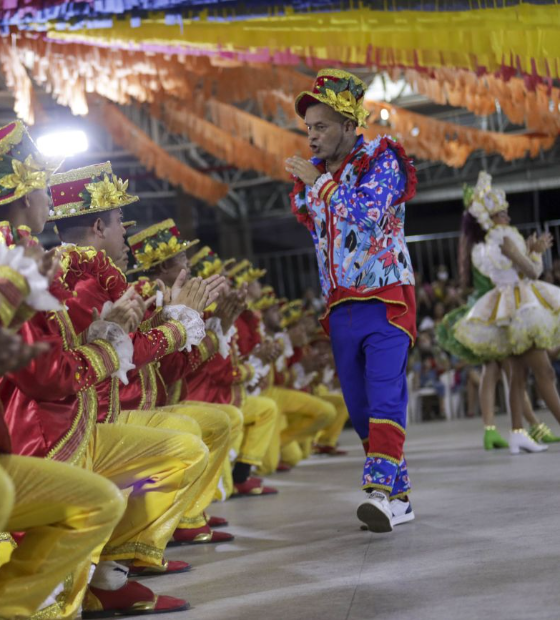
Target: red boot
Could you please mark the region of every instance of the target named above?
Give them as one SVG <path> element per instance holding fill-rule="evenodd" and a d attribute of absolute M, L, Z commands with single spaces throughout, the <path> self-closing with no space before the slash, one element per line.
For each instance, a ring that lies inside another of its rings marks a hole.
<path fill-rule="evenodd" d="M 286 463 L 282 462 L 280 462 L 277 467 L 276 472 L 279 473 L 286 473 L 290 471 L 291 471 L 292 467 Z"/>
<path fill-rule="evenodd" d="M 206 518 L 208 526 L 211 528 L 215 528 L 224 527 L 228 526 L 228 522 L 226 519 L 214 516 L 210 516 L 210 517 L 207 516 Z"/>
<path fill-rule="evenodd" d="M 313 447 L 313 454 L 317 455 L 338 456 L 343 456 L 348 454 L 348 451 L 340 450 L 336 447 L 315 444 Z"/>
<path fill-rule="evenodd" d="M 182 573 L 190 571 L 191 567 L 189 563 L 181 561 L 165 561 L 160 567 L 150 566 L 129 566 L 129 576 L 153 576 Z"/>
<path fill-rule="evenodd" d="M 199 528 L 177 528 L 173 534 L 173 538 L 168 544 L 168 546 L 178 546 L 186 544 L 213 544 L 234 541 L 234 536 L 226 532 L 218 532 L 214 531 L 207 525 Z"/>
<path fill-rule="evenodd" d="M 261 478 L 249 478 L 243 483 L 234 483 L 234 488 L 232 497 L 249 496 L 257 496 L 278 494 L 278 490 L 272 487 L 263 486 Z"/>
<path fill-rule="evenodd" d="M 150 589 L 135 581 L 129 581 L 118 590 L 103 590 L 89 585 L 83 604 L 82 615 L 83 620 L 99 618 L 107 618 L 127 616 L 133 616 L 168 613 L 186 610 L 190 607 L 188 601 L 169 596 L 154 594 Z"/>

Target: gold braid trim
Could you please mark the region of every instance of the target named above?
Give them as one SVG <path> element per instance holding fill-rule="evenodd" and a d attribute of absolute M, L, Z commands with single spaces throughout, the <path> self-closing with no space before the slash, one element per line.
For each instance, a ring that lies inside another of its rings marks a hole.
<path fill-rule="evenodd" d="M 131 542 L 115 547 L 106 546 L 103 550 L 101 556 L 103 561 L 115 560 L 113 561 L 132 559 L 144 559 L 147 561 L 154 559 L 160 562 L 163 558 L 164 550 L 160 550 L 155 547 L 138 542 Z"/>
<path fill-rule="evenodd" d="M 406 431 L 402 426 L 395 422 L 391 420 L 383 419 L 370 418 L 369 421 L 370 424 L 385 424 L 390 425 L 396 428 L 401 431 L 404 435 L 406 435 Z"/>
<path fill-rule="evenodd" d="M 6 328 L 10 326 L 20 306 L 29 293 L 29 287 L 25 277 L 10 267 L 6 266 L 0 266 L 0 319 L 2 326 Z"/>
<path fill-rule="evenodd" d="M 17 544 L 9 532 L 0 532 L 0 543 L 3 542 L 9 542 L 12 547 L 12 548 L 16 548 Z"/>
<path fill-rule="evenodd" d="M 95 372 L 96 377 L 93 385 L 107 378 L 108 374 L 106 373 L 104 361 L 102 354 L 96 348 L 91 346 L 99 344 L 99 339 L 89 344 L 77 347 L 73 350 L 78 354 L 82 354 L 87 360 Z M 77 375 L 75 379 L 80 380 L 81 376 Z"/>
<path fill-rule="evenodd" d="M 183 325 L 179 322 L 170 318 L 165 324 L 158 328 L 164 335 L 167 341 L 167 348 L 164 355 L 168 355 L 185 347 L 187 340 L 187 332 Z"/>
<path fill-rule="evenodd" d="M 162 313 L 161 308 L 158 308 L 152 315 L 151 317 L 144 321 L 140 324 L 139 329 L 142 333 L 146 333 L 155 328 L 157 328 L 165 323 L 165 320 Z"/>
<path fill-rule="evenodd" d="M 373 453 L 375 452 L 369 453 L 368 451 L 367 457 L 374 458 L 380 458 L 390 462 L 398 466 L 399 466 L 402 459 L 400 460 L 383 453 Z"/>
<path fill-rule="evenodd" d="M 168 388 L 167 393 L 168 391 L 168 396 L 166 404 L 169 405 L 175 405 L 179 403 L 182 389 L 182 380 L 177 380 L 172 384 Z"/>

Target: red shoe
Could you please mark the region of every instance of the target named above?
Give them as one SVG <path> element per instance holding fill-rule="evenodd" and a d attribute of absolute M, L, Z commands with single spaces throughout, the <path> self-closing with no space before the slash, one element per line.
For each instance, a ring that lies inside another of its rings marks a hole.
<path fill-rule="evenodd" d="M 249 478 L 243 483 L 234 483 L 234 488 L 232 497 L 249 496 L 257 496 L 278 494 L 278 490 L 272 487 L 263 486 L 262 480 L 255 478 Z"/>
<path fill-rule="evenodd" d="M 152 566 L 147 567 L 139 566 L 129 566 L 129 575 L 134 577 L 147 576 L 156 576 L 160 575 L 182 573 L 190 571 L 191 567 L 189 563 L 181 561 L 165 561 L 160 567 Z"/>
<path fill-rule="evenodd" d="M 313 453 L 317 455 L 338 456 L 343 456 L 348 454 L 348 452 L 343 450 L 339 450 L 338 448 L 330 446 L 318 445 L 313 445 Z"/>
<path fill-rule="evenodd" d="M 177 528 L 173 534 L 173 538 L 168 544 L 168 546 L 178 546 L 186 544 L 213 544 L 234 541 L 234 536 L 226 532 L 218 532 L 214 531 L 207 525 L 200 528 Z"/>
<path fill-rule="evenodd" d="M 211 528 L 216 528 L 228 526 L 228 522 L 226 519 L 214 516 L 210 516 L 212 517 L 206 517 L 208 526 Z"/>
<path fill-rule="evenodd" d="M 280 462 L 277 467 L 276 472 L 279 473 L 285 473 L 291 471 L 292 467 L 284 462 Z"/>
<path fill-rule="evenodd" d="M 83 620 L 102 618 L 170 613 L 189 609 L 190 605 L 187 601 L 170 596 L 154 594 L 150 589 L 135 581 L 128 581 L 122 588 L 112 591 L 89 586 L 83 603 L 82 616 Z"/>

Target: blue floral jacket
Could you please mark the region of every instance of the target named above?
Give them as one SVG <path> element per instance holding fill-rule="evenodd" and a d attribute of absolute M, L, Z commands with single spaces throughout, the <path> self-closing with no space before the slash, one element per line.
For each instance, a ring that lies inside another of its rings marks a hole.
<path fill-rule="evenodd" d="M 334 177 L 324 173 L 312 187 L 297 182 L 291 195 L 292 209 L 300 221 L 310 229 L 316 252 L 323 294 L 329 306 L 345 298 L 368 298 L 388 287 L 414 284 L 414 275 L 404 235 L 405 201 L 414 196 L 416 183 L 415 170 L 400 144 L 380 135 L 375 141 L 368 142 L 360 136 L 353 151 Z M 321 170 L 325 170 L 325 163 L 313 158 L 311 162 Z"/>

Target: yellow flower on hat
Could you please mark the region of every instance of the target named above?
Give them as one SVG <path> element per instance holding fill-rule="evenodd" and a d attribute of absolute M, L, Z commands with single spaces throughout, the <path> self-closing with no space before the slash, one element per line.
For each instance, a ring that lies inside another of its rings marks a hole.
<path fill-rule="evenodd" d="M 13 158 L 12 163 L 13 173 L 5 176 L 0 179 L 0 185 L 9 189 L 14 188 L 14 196 L 18 198 L 36 189 L 45 189 L 47 181 L 47 176 L 45 170 L 38 170 L 36 162 L 33 159 L 32 155 L 29 155 L 23 163 Z"/>
<path fill-rule="evenodd" d="M 110 179 L 108 175 L 105 175 L 102 181 L 88 184 L 84 187 L 91 195 L 91 208 L 120 206 L 122 199 L 127 196 L 128 180 L 124 181 L 118 178 L 114 174 Z"/>
<path fill-rule="evenodd" d="M 102 181 L 88 184 L 84 187 L 91 194 L 91 207 L 106 207 L 117 206 L 120 204 L 119 199 L 122 195 L 122 190 L 118 189 L 115 183 L 111 181 L 107 175 L 105 175 Z"/>

